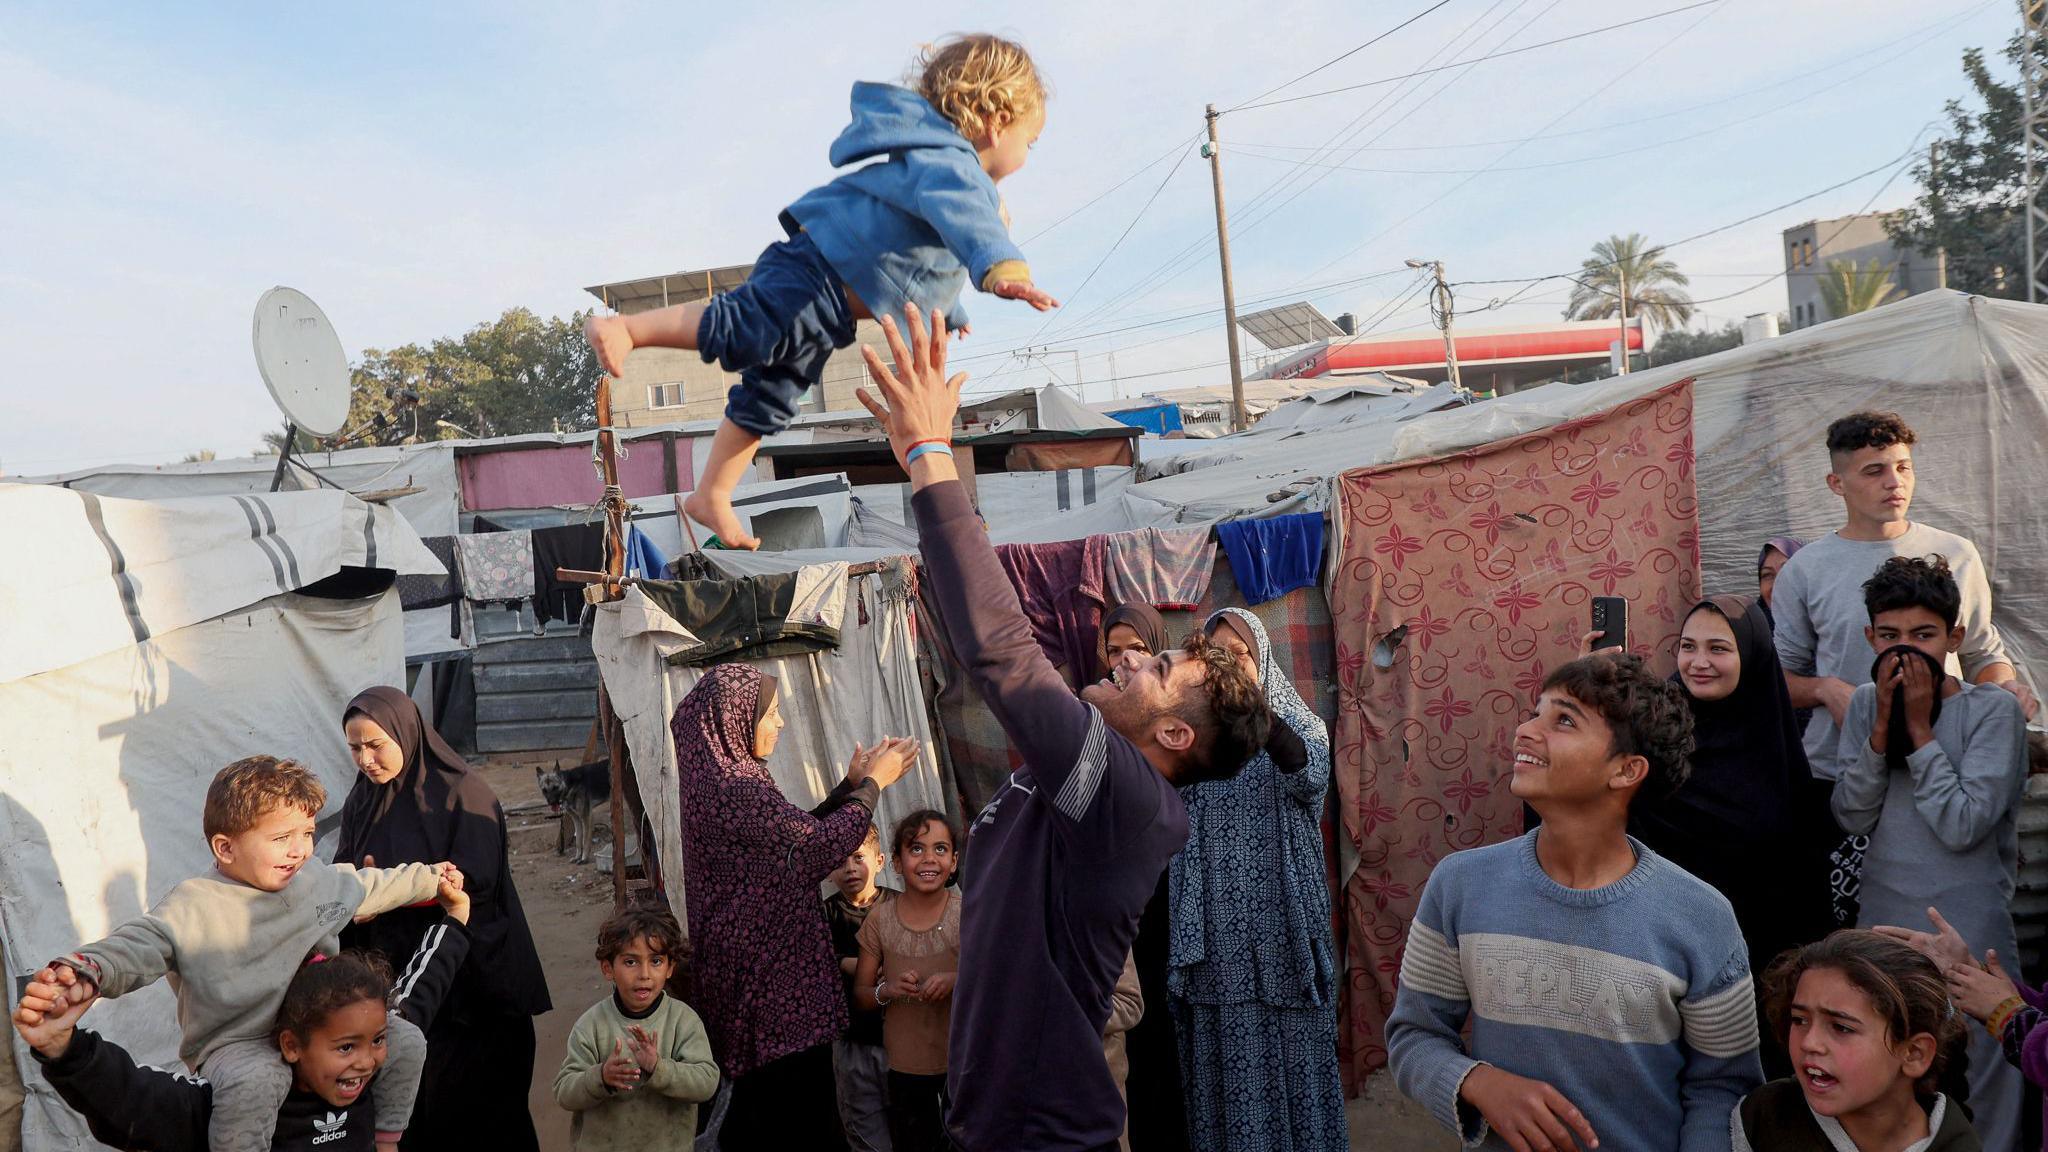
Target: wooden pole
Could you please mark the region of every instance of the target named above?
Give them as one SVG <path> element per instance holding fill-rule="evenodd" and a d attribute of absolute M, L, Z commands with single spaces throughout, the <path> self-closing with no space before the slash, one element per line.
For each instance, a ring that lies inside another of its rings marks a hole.
<path fill-rule="evenodd" d="M 1211 103 L 1205 112 L 1208 142 L 1203 154 L 1211 161 L 1219 256 L 1221 267 L 1227 342 L 1232 390 L 1232 431 L 1243 431 L 1248 425 L 1245 403 L 1231 259 L 1220 162 L 1220 148 L 1217 126 L 1219 114 Z"/>
<path fill-rule="evenodd" d="M 604 490 L 603 500 L 607 526 L 605 553 L 605 599 L 614 598 L 614 581 L 624 578 L 624 544 L 626 528 L 623 499 L 618 494 L 616 443 L 611 426 L 611 377 L 600 375 L 596 396 L 597 446 Z M 625 865 L 625 843 L 628 833 L 626 788 L 628 778 L 623 733 L 600 674 L 598 690 L 598 711 L 610 763 L 612 848 L 612 882 L 615 911 L 626 907 L 627 881 Z"/>

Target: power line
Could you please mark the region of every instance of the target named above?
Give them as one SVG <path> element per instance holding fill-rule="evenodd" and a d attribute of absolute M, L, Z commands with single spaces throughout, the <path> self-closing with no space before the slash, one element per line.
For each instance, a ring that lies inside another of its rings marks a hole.
<path fill-rule="evenodd" d="M 1124 289 L 1076 320 L 1078 324 L 1100 316 L 1107 318 L 1193 268 L 1196 262 L 1216 247 L 1213 233 L 1205 229 L 1199 237 Z M 1240 229 L 1240 233 L 1249 231 L 1321 179 L 1311 180 L 1265 212 L 1273 197 L 1302 181 L 1298 175 L 1281 176 L 1252 196 L 1239 211 L 1254 215 Z M 1327 139 L 1323 147 L 1335 153 L 1369 128 L 1407 94 L 1397 92 L 1368 107 Z M 1493 4 L 1458 31 L 1424 60 L 1426 64 L 1458 49 L 1459 43 L 1478 30 L 1476 41 L 1497 25 L 1487 23 L 1508 0 L 1494 0 Z M 1502 44 L 1534 23 L 1534 19 L 1502 38 Z M 1508 14 L 1509 18 L 1532 0 L 1518 0 Z M 1399 121 L 1385 127 L 1374 140 L 1380 139 L 1399 125 Z M 1535 20 L 1554 8 L 1560 0 L 1554 0 Z M 1449 86 L 1448 79 L 1437 95 Z"/>
<path fill-rule="evenodd" d="M 1691 4 L 1519 48 L 1505 50 L 1458 64 L 1422 69 L 1412 72 L 1332 89 L 1269 101 L 1244 105 L 1233 111 L 1247 111 L 1318 98 L 1385 84 L 1426 75 L 1451 68 L 1525 53 L 1660 19 L 1692 10 L 1717 4 L 1723 0 L 1699 0 Z"/>
<path fill-rule="evenodd" d="M 1321 164 L 1313 160 L 1295 160 L 1248 151 L 1243 154 L 1255 159 L 1368 173 L 1422 175 L 1526 171 L 1569 166 L 1632 155 L 1700 138 L 1782 113 L 1788 108 L 1815 98 L 1851 83 L 1919 48 L 1928 36 L 1909 43 L 1904 50 L 1882 58 L 1866 67 L 1784 103 L 1719 125 L 1683 135 L 1666 137 L 1649 143 L 1596 155 L 1518 165 L 1492 166 L 1481 168 L 1443 168 L 1431 169 L 1366 167 Z M 1549 137 L 1544 133 L 1504 143 L 1520 145 Z M 1254 144 L 1239 144 L 1238 149 L 1266 147 Z"/>
<path fill-rule="evenodd" d="M 1257 106 L 1255 102 L 1294 85 L 1379 42 L 1445 6 L 1451 0 L 1438 0 L 1438 2 L 1342 54 L 1246 101 L 1223 110 L 1223 115 L 1243 108 Z"/>
<path fill-rule="evenodd" d="M 1194 143 L 1201 134 L 1195 133 L 1185 138 L 1125 178 L 1018 243 L 1020 247 L 1027 245 L 1044 236 L 1115 192 L 1188 145 Z"/>
<path fill-rule="evenodd" d="M 1997 0 L 1982 0 L 1957 12 L 1921 26 L 1903 35 L 1810 70 L 1711 100 L 1661 112 L 1584 128 L 1545 132 L 1523 137 L 1453 143 L 1398 146 L 1360 146 L 1359 151 L 1399 152 L 1464 150 L 1599 133 L 1686 115 L 1808 80 L 1869 56 L 1911 41 L 1915 48 L 1933 35 L 1963 23 Z M 1238 142 L 1236 148 L 1259 147 L 1274 151 L 1321 152 L 1325 146 L 1293 145 L 1258 142 Z M 1793 98 L 1797 103 L 1808 97 Z"/>
<path fill-rule="evenodd" d="M 1650 51 L 1639 56 L 1626 68 L 1619 71 L 1590 93 L 1545 124 L 1539 131 L 1548 131 L 1620 83 L 1678 41 L 1696 29 L 1718 12 L 1724 0 L 1705 0 L 1704 4 L 1694 4 L 1690 8 L 1708 8 L 1699 18 Z M 1310 275 L 1315 275 L 1342 262 L 1369 245 L 1405 225 L 1472 182 L 1480 173 L 1468 175 L 1415 210 L 1320 266 Z M 1494 158 L 1487 168 L 1492 167 L 1525 146 L 1525 142 L 1511 147 Z"/>
<path fill-rule="evenodd" d="M 1180 156 L 1125 228 L 1086 275 L 1080 285 L 1069 294 L 1066 304 L 1071 306 L 1146 214 L 1185 161 L 1190 152 L 1183 146 Z M 1053 317 L 1048 317 L 1030 339 L 1034 343 L 1053 321 Z"/>
<path fill-rule="evenodd" d="M 1723 233 L 1783 210 L 1835 191 L 1896 165 L 1902 168 L 1914 158 L 1918 139 L 1916 135 L 1915 145 L 1902 154 L 1826 187 L 1722 225 L 1698 232 L 1669 243 L 1656 246 L 1655 251 L 1664 251 L 1705 238 Z M 1453 287 L 1533 283 L 1556 279 L 1566 279 L 1617 265 L 1620 260 L 1594 264 L 1584 264 L 1571 271 L 1532 277 L 1464 280 L 1455 283 Z"/>

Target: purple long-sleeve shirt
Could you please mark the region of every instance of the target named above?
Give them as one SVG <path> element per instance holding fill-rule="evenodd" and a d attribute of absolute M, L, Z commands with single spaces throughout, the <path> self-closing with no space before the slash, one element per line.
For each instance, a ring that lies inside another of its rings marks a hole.
<path fill-rule="evenodd" d="M 967 1152 L 1114 1148 L 1124 1127 L 1124 1106 L 1102 1055 L 1102 1038 L 1116 982 L 1135 934 L 1137 920 L 1169 860 L 1187 840 L 1188 820 L 1180 797 L 1131 742 L 1109 728 L 1098 711 L 1075 697 L 1040 650 L 1014 592 L 960 483 L 927 486 L 913 500 L 932 591 L 961 666 L 1006 730 L 1024 765 L 1002 786 L 970 827 L 966 850 L 960 963 L 950 1027 L 949 1079 L 951 1134 Z"/>

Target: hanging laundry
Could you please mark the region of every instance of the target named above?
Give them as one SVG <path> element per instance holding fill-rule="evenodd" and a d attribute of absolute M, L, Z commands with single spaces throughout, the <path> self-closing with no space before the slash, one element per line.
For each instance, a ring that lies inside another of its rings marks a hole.
<path fill-rule="evenodd" d="M 1097 535 L 1085 539 L 1048 543 L 999 545 L 995 551 L 1015 587 L 1039 647 L 1054 664 L 1064 669 L 1071 684 L 1093 680 L 1097 658 L 1099 623 L 1105 601 L 1106 536 Z"/>
<path fill-rule="evenodd" d="M 847 563 L 806 566 L 798 571 L 733 579 L 644 580 L 638 585 L 655 604 L 702 642 L 700 646 L 675 654 L 671 662 L 684 666 L 700 666 L 732 660 L 760 660 L 839 647 L 846 602 Z"/>
<path fill-rule="evenodd" d="M 522 600 L 534 596 L 534 566 L 531 532 L 515 530 L 463 535 L 454 537 L 463 595 L 469 600 L 489 602 Z"/>
<path fill-rule="evenodd" d="M 462 596 L 456 566 L 454 538 L 449 536 L 423 537 L 422 542 L 444 566 L 446 573 L 439 575 L 400 575 L 396 582 L 403 610 L 408 611 L 436 607 L 454 602 Z"/>
<path fill-rule="evenodd" d="M 637 527 L 629 526 L 625 561 L 627 575 L 655 579 L 664 579 L 669 576 L 668 561 L 659 548 L 648 536 Z"/>
<path fill-rule="evenodd" d="M 1107 590 L 1110 601 L 1118 605 L 1140 603 L 1163 609 L 1191 609 L 1205 598 L 1217 551 L 1208 528 L 1164 530 L 1153 528 L 1110 535 L 1106 541 L 1108 560 Z"/>
<path fill-rule="evenodd" d="M 541 622 L 557 619 L 575 622 L 582 616 L 584 584 L 558 580 L 555 573 L 561 568 L 589 571 L 605 571 L 604 523 L 595 523 L 536 529 L 532 532 L 533 573 L 536 618 Z"/>
<path fill-rule="evenodd" d="M 1318 585 L 1326 527 L 1321 513 L 1303 513 L 1266 518 L 1225 521 L 1214 528 L 1248 604 L 1254 605 L 1275 599 L 1295 589 Z"/>

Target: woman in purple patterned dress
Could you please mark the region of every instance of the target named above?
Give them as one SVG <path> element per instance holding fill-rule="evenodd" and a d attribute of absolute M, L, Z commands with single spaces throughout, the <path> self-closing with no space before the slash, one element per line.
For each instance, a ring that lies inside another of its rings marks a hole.
<path fill-rule="evenodd" d="M 719 1142 L 725 1152 L 775 1148 L 844 1149 L 836 1107 L 830 1043 L 849 1023 L 846 999 L 827 924 L 820 912 L 819 885 L 862 843 L 881 789 L 897 780 L 917 755 L 917 741 L 886 738 L 873 749 L 857 753 L 845 779 L 820 807 L 808 813 L 787 801 L 764 766 L 782 727 L 774 681 L 748 665 L 733 663 L 712 667 L 678 706 L 671 724 L 678 764 L 688 931 L 692 945 L 693 1005 L 706 1023 L 720 1068 L 734 1086 Z"/>

